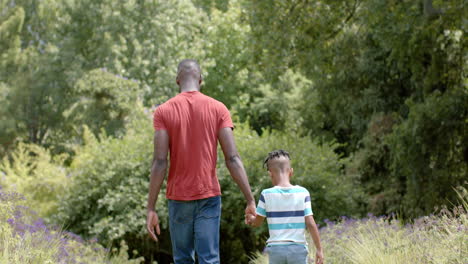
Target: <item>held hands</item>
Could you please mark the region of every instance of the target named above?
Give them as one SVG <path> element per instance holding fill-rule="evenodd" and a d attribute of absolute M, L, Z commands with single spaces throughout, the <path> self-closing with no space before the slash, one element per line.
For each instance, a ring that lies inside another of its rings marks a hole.
<path fill-rule="evenodd" d="M 251 214 L 245 214 L 245 222 L 244 220 L 245 224 L 246 224 L 250 226 L 252 226 L 256 217 L 255 215 Z"/>
<path fill-rule="evenodd" d="M 251 226 L 256 217 L 256 209 L 255 202 L 249 202 L 245 210 L 245 221 L 244 219 L 245 224 L 249 225 Z"/>
<path fill-rule="evenodd" d="M 149 234 L 149 235 L 154 241 L 158 242 L 158 239 L 156 235 L 160 235 L 159 219 L 157 213 L 153 210 L 148 210 L 147 213 L 147 230 Z"/>

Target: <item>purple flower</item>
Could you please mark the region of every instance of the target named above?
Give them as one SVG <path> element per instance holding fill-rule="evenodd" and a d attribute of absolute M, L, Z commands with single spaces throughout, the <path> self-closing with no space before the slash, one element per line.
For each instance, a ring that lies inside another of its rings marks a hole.
<path fill-rule="evenodd" d="M 33 224 L 33 226 L 34 230 L 39 231 L 39 230 L 42 231 L 48 232 L 48 229 L 41 218 L 38 218 Z"/>
<path fill-rule="evenodd" d="M 334 222 L 328 219 L 324 219 L 325 224 L 329 227 L 332 227 L 336 224 Z"/>

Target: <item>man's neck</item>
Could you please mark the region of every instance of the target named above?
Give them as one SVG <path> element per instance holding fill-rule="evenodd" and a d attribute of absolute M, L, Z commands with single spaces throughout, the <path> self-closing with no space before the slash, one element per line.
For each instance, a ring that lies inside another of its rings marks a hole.
<path fill-rule="evenodd" d="M 198 82 L 188 82 L 184 83 L 181 83 L 180 86 L 180 93 L 185 92 L 200 91 L 200 86 Z"/>

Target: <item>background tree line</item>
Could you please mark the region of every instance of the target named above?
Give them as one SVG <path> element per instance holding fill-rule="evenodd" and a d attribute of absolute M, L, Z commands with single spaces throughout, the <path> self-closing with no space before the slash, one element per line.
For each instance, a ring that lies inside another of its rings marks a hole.
<path fill-rule="evenodd" d="M 384 0 L 320 1 L 294 0 L 281 1 L 207 0 L 55 1 L 1 0 L 0 6 L 0 154 L 2 158 L 0 184 L 4 188 L 15 188 L 32 198 L 35 208 L 52 222 L 87 237 L 97 236 L 104 245 L 117 244 L 124 239 L 143 256 L 161 259 L 171 253 L 163 193 L 158 203 L 163 222 L 165 236 L 157 247 L 146 238 L 144 213 L 152 147 L 151 113 L 154 107 L 178 93 L 173 77 L 179 59 L 191 57 L 200 61 L 204 74 L 203 92 L 225 103 L 236 121 L 236 139 L 255 194 L 270 184 L 261 166 L 264 155 L 276 148 L 284 148 L 292 153 L 296 183 L 307 187 L 312 193 L 317 220 L 333 219 L 343 215 L 359 217 L 369 212 L 377 215 L 396 213 L 406 220 L 433 212 L 433 208 L 456 201 L 454 187 L 466 184 L 468 159 L 467 118 L 468 110 L 466 34 L 465 0 L 388 1 Z M 242 197 L 230 179 L 220 155 L 218 172 L 223 191 L 222 256 L 227 263 L 247 263 L 247 253 L 263 248 L 267 229 L 251 230 L 242 224 Z"/>

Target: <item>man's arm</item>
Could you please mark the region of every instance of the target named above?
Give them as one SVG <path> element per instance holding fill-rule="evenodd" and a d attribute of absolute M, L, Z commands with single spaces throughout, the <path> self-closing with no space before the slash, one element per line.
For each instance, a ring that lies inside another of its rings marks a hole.
<path fill-rule="evenodd" d="M 320 264 L 323 263 L 324 258 L 323 254 L 323 250 L 321 245 L 319 233 L 317 226 L 314 219 L 312 215 L 310 215 L 305 217 L 305 220 L 307 228 L 312 237 L 313 240 L 316 248 L 316 264 Z"/>
<path fill-rule="evenodd" d="M 218 137 L 220 144 L 224 154 L 226 165 L 229 171 L 231 176 L 241 190 L 244 196 L 247 201 L 247 205 L 245 213 L 248 214 L 256 215 L 255 208 L 255 201 L 252 194 L 247 176 L 241 159 L 238 153 L 236 148 L 232 129 L 230 127 L 226 127 L 219 130 Z"/>
<path fill-rule="evenodd" d="M 154 137 L 154 153 L 150 179 L 148 200 L 147 207 L 147 230 L 150 236 L 153 240 L 158 241 L 156 234 L 160 235 L 159 219 L 157 214 L 155 210 L 155 205 L 163 182 L 165 177 L 168 163 L 167 158 L 169 146 L 169 137 L 166 130 L 156 130 Z"/>

